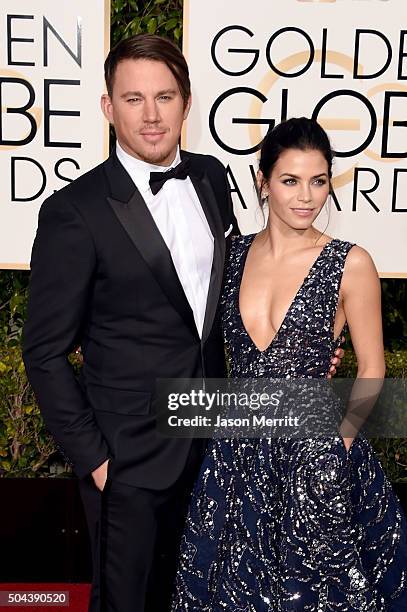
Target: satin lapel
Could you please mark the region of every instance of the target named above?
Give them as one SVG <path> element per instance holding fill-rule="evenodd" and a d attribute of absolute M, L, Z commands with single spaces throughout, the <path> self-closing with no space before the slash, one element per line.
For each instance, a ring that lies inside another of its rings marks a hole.
<path fill-rule="evenodd" d="M 152 273 L 171 303 L 178 312 L 184 321 L 196 335 L 198 335 L 192 310 L 186 297 L 172 260 L 170 252 L 165 243 L 143 198 L 130 179 L 132 195 L 128 201 L 124 201 L 111 197 L 107 198 L 109 203 L 118 219 L 142 257 L 149 267 Z M 122 196 L 126 193 L 122 182 L 117 188 Z M 127 178 L 122 176 L 126 182 L 130 178 L 120 164 Z M 126 184 L 128 194 L 128 184 Z M 112 184 L 112 193 L 114 188 Z"/>
<path fill-rule="evenodd" d="M 200 178 L 191 176 L 191 180 L 193 184 L 205 214 L 214 239 L 214 254 L 207 300 L 204 322 L 202 337 L 203 342 L 206 340 L 211 330 L 219 300 L 222 285 L 225 253 L 225 242 L 223 225 L 214 193 L 210 181 L 205 173 Z"/>

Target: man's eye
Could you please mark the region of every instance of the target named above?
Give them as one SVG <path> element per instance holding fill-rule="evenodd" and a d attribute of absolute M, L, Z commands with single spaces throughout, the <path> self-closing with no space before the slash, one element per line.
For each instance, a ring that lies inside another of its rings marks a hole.
<path fill-rule="evenodd" d="M 161 95 L 159 99 L 164 100 L 166 101 L 171 99 L 171 96 L 167 95 L 163 95 L 162 97 Z"/>

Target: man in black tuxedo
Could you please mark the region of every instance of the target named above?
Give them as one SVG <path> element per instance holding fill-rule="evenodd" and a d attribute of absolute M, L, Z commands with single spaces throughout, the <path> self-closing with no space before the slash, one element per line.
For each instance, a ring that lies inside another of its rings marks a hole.
<path fill-rule="evenodd" d="M 190 489 L 202 456 L 202 442 L 159 437 L 150 407 L 156 378 L 220 377 L 224 375 L 224 353 L 217 317 L 227 238 L 235 225 L 224 167 L 213 157 L 179 151 L 178 144 L 182 126 L 190 107 L 190 85 L 186 61 L 176 46 L 159 36 L 140 35 L 121 42 L 106 59 L 105 72 L 108 94 L 102 97 L 102 111 L 115 128 L 118 143 L 108 160 L 48 198 L 42 206 L 33 250 L 28 316 L 24 332 L 24 361 L 47 425 L 81 480 L 93 538 L 95 575 L 91 609 L 119 612 L 150 610 L 166 612 L 177 548 Z M 83 369 L 78 382 L 66 358 L 78 344 L 83 348 Z M 153 174 L 167 170 L 175 178 Z"/>
<path fill-rule="evenodd" d="M 173 43 L 153 35 L 139 35 L 121 42 L 111 51 L 104 65 L 108 95 L 102 96 L 102 110 L 115 129 L 118 143 L 108 160 L 48 198 L 42 206 L 33 250 L 28 316 L 24 332 L 24 361 L 46 423 L 79 477 L 91 532 L 94 561 L 94 577 L 91 612 L 164 612 L 168 609 L 177 551 L 189 494 L 202 457 L 202 441 L 161 437 L 156 430 L 152 408 L 156 378 L 223 377 L 224 355 L 217 310 L 228 238 L 236 228 L 224 166 L 213 157 L 178 151 L 179 136 L 191 103 L 188 70 L 184 57 Z M 79 344 L 83 351 L 83 368 L 78 381 L 68 361 L 68 356 Z"/>

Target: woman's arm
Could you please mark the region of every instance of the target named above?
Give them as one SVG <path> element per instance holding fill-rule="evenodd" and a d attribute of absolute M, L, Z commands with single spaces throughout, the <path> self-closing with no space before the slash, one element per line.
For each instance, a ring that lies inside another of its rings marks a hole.
<path fill-rule="evenodd" d="M 343 306 L 357 360 L 357 380 L 353 386 L 347 414 L 341 426 L 341 433 L 344 438 L 345 448 L 349 449 L 355 436 L 371 411 L 380 392 L 385 371 L 381 309 L 381 290 L 379 278 L 374 264 L 369 254 L 362 248 L 355 246 L 349 252 L 345 266 L 341 288 Z"/>
<path fill-rule="evenodd" d="M 362 247 L 354 246 L 348 254 L 343 275 L 341 290 L 344 310 L 357 360 L 357 378 L 384 378 L 385 368 L 381 311 L 381 290 L 379 278 L 374 264 L 369 254 Z"/>

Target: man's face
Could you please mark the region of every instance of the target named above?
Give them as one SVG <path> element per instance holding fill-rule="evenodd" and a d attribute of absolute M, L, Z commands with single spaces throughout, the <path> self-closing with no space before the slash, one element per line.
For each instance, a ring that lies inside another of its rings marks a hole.
<path fill-rule="evenodd" d="M 162 62 L 145 59 L 126 59 L 118 63 L 114 77 L 112 96 L 103 95 L 101 101 L 103 113 L 114 127 L 118 141 L 125 151 L 136 158 L 151 164 L 167 166 L 174 160 L 183 122 L 187 117 L 190 106 L 190 99 L 185 107 L 177 82 L 170 69 Z"/>

